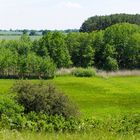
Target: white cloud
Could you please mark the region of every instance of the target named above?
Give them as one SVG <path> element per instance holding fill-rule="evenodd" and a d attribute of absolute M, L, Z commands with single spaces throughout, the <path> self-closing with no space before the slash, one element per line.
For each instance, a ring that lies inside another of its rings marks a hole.
<path fill-rule="evenodd" d="M 81 9 L 82 7 L 82 5 L 78 3 L 67 1 L 68 2 L 63 2 L 58 6 L 69 8 Z"/>

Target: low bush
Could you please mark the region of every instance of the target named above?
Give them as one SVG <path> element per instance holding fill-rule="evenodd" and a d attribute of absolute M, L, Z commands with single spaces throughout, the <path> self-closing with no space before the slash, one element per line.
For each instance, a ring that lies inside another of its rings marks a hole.
<path fill-rule="evenodd" d="M 15 114 L 21 114 L 19 113 L 23 112 L 24 109 L 23 106 L 18 105 L 16 101 L 13 99 L 15 98 L 8 94 L 4 95 L 6 94 L 1 94 L 0 97 L 0 116 L 1 118 L 2 114 L 4 114 L 8 116 L 11 116 Z"/>
<path fill-rule="evenodd" d="M 133 113 L 135 114 L 125 114 L 117 116 L 113 118 L 112 117 L 107 119 L 108 120 L 104 121 L 103 125 L 103 129 L 104 129 L 110 132 L 121 133 L 129 133 L 133 134 L 136 133 L 140 133 L 140 116 L 139 112 L 138 114 Z"/>
<path fill-rule="evenodd" d="M 16 128 L 21 127 L 23 124 L 22 120 L 24 120 L 23 117 L 23 115 L 24 107 L 20 105 L 14 100 L 14 96 L 12 96 L 8 94 L 4 95 L 6 94 L 1 94 L 0 97 L 0 127 L 1 129 L 4 128 L 10 129 L 14 127 L 12 126 L 16 126 Z"/>
<path fill-rule="evenodd" d="M 72 73 L 74 76 L 79 77 L 92 77 L 96 75 L 96 71 L 92 68 L 77 68 L 73 70 Z"/>
<path fill-rule="evenodd" d="M 78 111 L 76 106 L 71 102 L 67 96 L 60 92 L 51 84 L 46 85 L 43 83 L 42 82 L 38 83 L 33 83 L 26 81 L 19 81 L 14 84 L 13 90 L 17 93 L 17 97 L 16 98 L 18 103 L 24 106 L 25 110 L 24 112 L 27 114 L 33 111 L 37 113 L 44 113 L 48 115 L 61 115 L 66 118 L 73 116 L 77 116 L 78 115 Z"/>
<path fill-rule="evenodd" d="M 31 112 L 30 113 L 22 115 L 20 114 L 14 114 L 14 116 L 8 116 L 4 114 L 3 114 L 1 118 L 0 123 L 1 128 L 5 128 L 17 130 L 28 130 L 36 132 L 72 132 L 76 133 L 81 132 L 79 133 L 92 132 L 105 132 L 115 134 L 139 134 L 140 132 L 139 125 L 140 127 L 140 114 L 131 114 L 123 115 L 118 117 L 102 119 L 95 118 L 81 119 L 77 119 L 73 117 L 71 117 L 67 119 L 60 115 L 54 115 L 49 116 L 45 114 L 41 113 Z"/>

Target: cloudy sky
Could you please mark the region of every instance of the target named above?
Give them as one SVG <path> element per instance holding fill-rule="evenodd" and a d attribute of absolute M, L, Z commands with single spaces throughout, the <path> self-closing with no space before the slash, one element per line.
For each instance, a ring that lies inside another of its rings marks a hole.
<path fill-rule="evenodd" d="M 84 20 L 85 20 L 89 17 L 96 15 L 103 15 L 117 13 L 140 13 L 140 0 L 0 0 L 0 29 L 11 29 L 9 28 L 16 29 L 65 29 L 80 28 L 80 27 Z"/>

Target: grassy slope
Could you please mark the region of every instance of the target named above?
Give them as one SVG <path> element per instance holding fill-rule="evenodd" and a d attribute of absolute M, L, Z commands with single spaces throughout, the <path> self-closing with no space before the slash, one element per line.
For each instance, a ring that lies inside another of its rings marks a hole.
<path fill-rule="evenodd" d="M 118 114 L 126 112 L 140 112 L 140 77 L 114 77 L 106 79 L 102 78 L 79 78 L 67 76 L 63 77 L 58 77 L 53 80 L 50 80 L 58 86 L 60 90 L 64 91 L 67 94 L 76 102 L 81 110 L 85 116 L 93 116 L 91 115 L 98 116 L 105 116 L 111 114 Z M 3 92 L 7 92 L 8 90 L 11 86 L 14 81 L 15 80 L 0 80 L 0 91 Z"/>

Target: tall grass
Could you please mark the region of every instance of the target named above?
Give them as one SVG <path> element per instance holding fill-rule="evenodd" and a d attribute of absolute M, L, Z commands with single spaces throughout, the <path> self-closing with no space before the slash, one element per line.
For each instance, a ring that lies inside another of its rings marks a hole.
<path fill-rule="evenodd" d="M 56 75 L 57 76 L 62 76 L 71 75 L 73 70 L 77 69 L 74 67 L 72 68 L 62 68 L 57 70 Z"/>
<path fill-rule="evenodd" d="M 97 75 L 100 76 L 104 77 L 115 76 L 140 76 L 140 70 L 124 70 L 114 71 L 116 72 L 112 71 L 110 72 L 102 71 L 98 71 L 97 69 Z"/>
<path fill-rule="evenodd" d="M 96 69 L 97 75 L 98 76 L 104 77 L 108 77 L 112 76 L 110 77 L 117 76 L 140 76 L 140 70 L 124 70 L 112 71 L 108 72 L 101 70 Z M 72 75 L 72 72 L 77 69 L 74 67 L 72 68 L 62 68 L 57 70 L 56 74 L 57 76 Z"/>
<path fill-rule="evenodd" d="M 27 131 L 25 132 L 19 132 L 15 130 L 14 131 L 8 130 L 1 130 L 0 133 L 0 140 L 139 140 L 140 136 L 139 134 L 135 135 L 130 134 L 128 135 L 115 134 L 111 133 L 99 132 L 101 133 L 97 132 L 81 133 L 50 133 L 36 133 Z"/>

